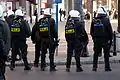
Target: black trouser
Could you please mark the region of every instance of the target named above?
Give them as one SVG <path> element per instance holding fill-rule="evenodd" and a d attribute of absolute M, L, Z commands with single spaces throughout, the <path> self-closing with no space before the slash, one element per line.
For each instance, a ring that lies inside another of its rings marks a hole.
<path fill-rule="evenodd" d="M 41 53 L 42 51 L 41 56 L 41 68 L 45 67 L 46 66 L 45 62 L 46 64 L 45 60 L 46 54 L 47 53 L 47 49 L 49 49 L 49 56 L 50 64 L 50 68 L 54 68 L 55 64 L 54 66 L 54 56 L 55 48 L 53 42 L 53 40 L 47 39 L 42 39 L 41 48 Z"/>
<path fill-rule="evenodd" d="M 41 46 L 41 42 L 37 42 L 35 45 L 35 59 L 34 63 L 38 64 L 39 63 L 40 53 Z"/>
<path fill-rule="evenodd" d="M 68 40 L 67 43 L 67 59 L 66 68 L 70 68 L 72 58 L 73 52 L 73 50 L 75 50 L 75 54 L 76 66 L 78 68 L 80 68 L 81 64 L 80 63 L 80 53 L 83 48 L 83 47 L 79 40 Z"/>
<path fill-rule="evenodd" d="M 21 57 L 21 51 L 19 51 L 21 50 L 17 51 L 17 55 L 19 55 L 19 60 Z M 13 49 L 11 51 L 13 54 Z M 17 57 L 17 56 L 16 55 L 16 57 Z"/>
<path fill-rule="evenodd" d="M 94 53 L 93 64 L 93 68 L 97 68 L 98 66 L 97 67 L 98 62 L 98 58 L 100 52 L 101 53 L 103 47 L 104 54 L 105 68 L 110 68 L 109 59 L 109 53 L 110 51 L 108 41 L 100 41 L 96 40 L 95 42 L 94 40 Z"/>
<path fill-rule="evenodd" d="M 26 40 L 22 40 L 24 41 L 12 41 L 12 50 L 13 48 L 12 59 L 11 64 L 15 64 L 16 57 L 19 52 L 20 50 L 21 52 L 22 57 L 25 67 L 29 66 L 28 65 L 27 56 L 27 47 L 28 47 L 26 43 Z"/>
<path fill-rule="evenodd" d="M 5 60 L 1 58 L 0 59 L 0 80 L 5 80 L 5 66 L 6 68 L 5 64 Z"/>

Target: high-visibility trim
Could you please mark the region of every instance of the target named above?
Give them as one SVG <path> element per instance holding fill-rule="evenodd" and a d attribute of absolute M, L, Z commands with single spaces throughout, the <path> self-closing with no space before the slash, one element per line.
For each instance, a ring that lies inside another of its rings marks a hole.
<path fill-rule="evenodd" d="M 11 32 L 20 32 L 20 28 L 11 28 Z"/>
<path fill-rule="evenodd" d="M 67 34 L 71 34 L 75 33 L 75 30 L 73 29 L 67 29 L 69 30 L 65 30 L 66 35 Z"/>
<path fill-rule="evenodd" d="M 105 25 L 101 24 L 94 24 L 95 28 L 96 26 L 99 27 L 103 27 Z"/>
<path fill-rule="evenodd" d="M 44 32 L 48 31 L 48 27 L 42 27 L 44 28 L 40 28 L 40 32 Z"/>

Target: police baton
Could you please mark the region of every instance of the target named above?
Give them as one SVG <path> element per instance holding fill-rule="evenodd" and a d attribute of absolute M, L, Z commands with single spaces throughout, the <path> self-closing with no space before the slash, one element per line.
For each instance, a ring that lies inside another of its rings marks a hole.
<path fill-rule="evenodd" d="M 117 56 L 116 47 L 116 32 L 114 30 L 113 41 L 113 46 L 114 44 L 113 51 L 113 56 Z"/>
<path fill-rule="evenodd" d="M 55 47 L 56 51 L 56 56 L 58 56 L 58 48 L 60 39 L 58 39 L 58 40 L 54 42 Z"/>

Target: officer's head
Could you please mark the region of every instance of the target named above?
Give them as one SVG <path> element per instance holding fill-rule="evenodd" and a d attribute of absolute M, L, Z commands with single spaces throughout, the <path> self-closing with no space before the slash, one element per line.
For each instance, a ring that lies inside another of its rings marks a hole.
<path fill-rule="evenodd" d="M 96 15 L 96 17 L 106 17 L 107 15 L 107 13 L 103 7 L 99 7 L 101 8 L 98 8 Z"/>
<path fill-rule="evenodd" d="M 12 10 L 8 10 L 7 15 L 8 17 L 15 14 L 14 13 Z"/>
<path fill-rule="evenodd" d="M 0 19 L 3 20 L 4 20 L 4 11 L 2 5 L 0 5 Z"/>
<path fill-rule="evenodd" d="M 67 21 L 67 25 L 69 25 L 73 24 L 73 19 L 70 17 Z"/>
<path fill-rule="evenodd" d="M 75 10 L 71 10 L 69 13 L 69 18 L 71 18 L 75 20 L 81 20 L 81 16 L 79 12 L 80 11 Z"/>
<path fill-rule="evenodd" d="M 24 17 L 24 14 L 21 9 L 19 9 L 15 11 L 15 16 L 18 17 Z"/>
<path fill-rule="evenodd" d="M 44 11 L 44 16 L 47 17 L 51 17 L 52 14 L 51 9 L 52 8 L 46 8 Z"/>

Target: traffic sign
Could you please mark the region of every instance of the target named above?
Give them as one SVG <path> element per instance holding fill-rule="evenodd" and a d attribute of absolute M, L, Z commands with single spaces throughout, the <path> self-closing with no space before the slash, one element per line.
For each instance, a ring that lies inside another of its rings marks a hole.
<path fill-rule="evenodd" d="M 55 3 L 62 3 L 62 0 L 55 0 Z"/>

